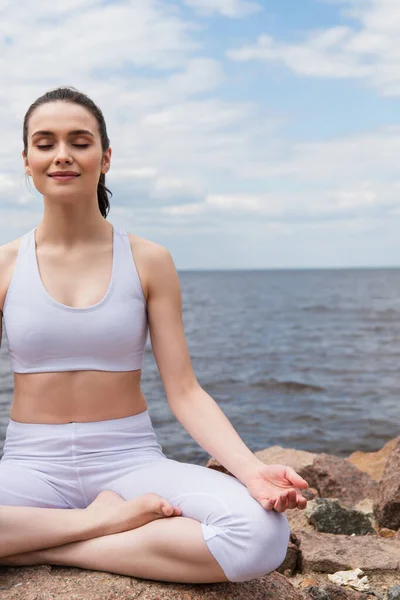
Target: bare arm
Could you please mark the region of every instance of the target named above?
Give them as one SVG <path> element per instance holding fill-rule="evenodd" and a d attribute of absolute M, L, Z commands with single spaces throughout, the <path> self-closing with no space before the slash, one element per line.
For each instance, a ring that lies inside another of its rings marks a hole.
<path fill-rule="evenodd" d="M 156 246 L 153 250 L 149 266 L 150 279 L 148 294 L 148 310 L 151 342 L 154 354 L 164 386 L 169 406 L 177 419 L 199 445 L 239 479 L 244 482 L 253 467 L 258 467 L 260 462 L 243 442 L 223 412 L 211 397 L 199 384 L 193 370 L 184 333 L 182 317 L 182 305 L 180 283 L 171 255 L 164 247 Z"/>

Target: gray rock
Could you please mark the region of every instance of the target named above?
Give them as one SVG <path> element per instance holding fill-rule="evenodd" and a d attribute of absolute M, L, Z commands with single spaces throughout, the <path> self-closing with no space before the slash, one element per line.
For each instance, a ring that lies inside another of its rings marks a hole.
<path fill-rule="evenodd" d="M 368 516 L 364 513 L 360 511 L 342 506 L 337 500 L 318 498 L 309 503 L 306 513 L 309 522 L 320 532 L 349 535 L 353 534 L 360 535 L 365 535 L 371 533 L 376 533 Z"/>
<path fill-rule="evenodd" d="M 311 586 L 303 590 L 308 594 L 307 599 L 314 600 L 372 600 L 370 594 L 342 588 L 334 585 L 328 585 L 321 587 L 315 586 Z"/>
<path fill-rule="evenodd" d="M 387 600 L 400 600 L 400 585 L 398 585 L 388 590 L 387 595 Z"/>
<path fill-rule="evenodd" d="M 327 592 L 323 588 L 315 586 L 311 586 L 304 589 L 304 593 L 305 591 L 311 599 L 316 600 L 330 600 L 330 598 Z"/>

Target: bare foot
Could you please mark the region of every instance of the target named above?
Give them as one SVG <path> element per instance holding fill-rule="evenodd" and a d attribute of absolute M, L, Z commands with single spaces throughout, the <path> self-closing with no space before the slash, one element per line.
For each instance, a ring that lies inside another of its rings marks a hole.
<path fill-rule="evenodd" d="M 139 527 L 157 519 L 181 515 L 181 509 L 172 505 L 168 500 L 154 493 L 149 493 L 126 501 L 118 494 L 108 490 L 100 492 L 100 493 L 90 505 L 85 509 L 94 521 L 102 523 L 102 535 L 107 535 L 121 532 Z"/>

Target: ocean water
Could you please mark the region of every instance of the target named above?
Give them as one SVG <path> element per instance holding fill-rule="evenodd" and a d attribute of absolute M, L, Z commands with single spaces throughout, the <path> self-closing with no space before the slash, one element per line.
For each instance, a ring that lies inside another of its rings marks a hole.
<path fill-rule="evenodd" d="M 194 370 L 201 385 L 216 401 L 250 449 L 254 451 L 273 445 L 346 456 L 355 450 L 374 451 L 400 433 L 400 269 L 351 269 L 347 270 L 282 270 L 191 272 L 180 272 L 185 332 Z M 146 351 L 142 380 L 142 386 L 157 435 L 165 453 L 173 459 L 205 465 L 208 455 L 186 432 L 170 411 L 149 342 Z M 13 391 L 13 380 L 4 332 L 0 354 L 0 457 L 2 451 Z"/>

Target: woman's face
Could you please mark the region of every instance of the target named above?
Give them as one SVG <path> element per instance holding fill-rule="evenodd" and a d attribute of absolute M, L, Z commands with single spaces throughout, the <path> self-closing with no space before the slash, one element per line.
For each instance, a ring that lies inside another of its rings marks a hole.
<path fill-rule="evenodd" d="M 93 195 L 97 200 L 97 187 L 99 179 L 101 173 L 105 173 L 109 170 L 111 154 L 111 147 L 103 154 L 97 120 L 90 112 L 80 105 L 63 101 L 44 103 L 34 110 L 30 117 L 28 125 L 28 149 L 26 158 L 22 152 L 26 173 L 32 177 L 35 187 L 43 196 L 50 197 L 64 196 L 73 197 L 80 197 Z M 69 180 L 58 180 L 49 175 L 57 171 L 70 171 L 79 175 Z"/>

